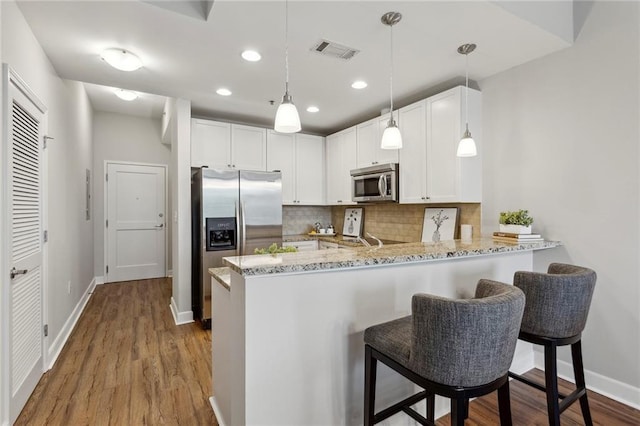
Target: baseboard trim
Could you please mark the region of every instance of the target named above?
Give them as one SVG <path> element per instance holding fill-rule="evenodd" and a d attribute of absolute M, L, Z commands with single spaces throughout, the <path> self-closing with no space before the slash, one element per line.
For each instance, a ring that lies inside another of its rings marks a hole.
<path fill-rule="evenodd" d="M 105 283 L 104 278 L 104 276 L 97 276 L 94 278 L 96 285 L 101 285 Z"/>
<path fill-rule="evenodd" d="M 209 398 L 210 403 L 214 413 L 217 421 L 220 426 L 226 426 L 226 424 L 222 415 L 222 413 L 217 403 L 216 399 L 213 396 Z"/>
<path fill-rule="evenodd" d="M 585 379 L 588 389 L 595 392 L 636 409 L 640 409 L 640 388 L 619 381 L 585 369 Z M 572 383 L 575 383 L 572 364 L 562 360 L 558 360 L 557 365 L 559 377 Z M 536 368 L 544 371 L 544 353 L 535 350 L 534 355 L 534 363 Z"/>
<path fill-rule="evenodd" d="M 181 325 L 190 323 L 194 322 L 193 317 L 193 311 L 184 311 L 182 312 L 178 311 L 178 308 L 173 297 L 172 296 L 171 301 L 170 308 L 176 325 Z"/>
<path fill-rule="evenodd" d="M 96 285 L 97 277 L 94 277 L 81 298 L 76 305 L 74 309 L 63 326 L 59 334 L 48 348 L 46 366 L 47 364 L 47 371 L 53 367 L 66 343 L 71 333 L 75 327 L 94 290 Z"/>

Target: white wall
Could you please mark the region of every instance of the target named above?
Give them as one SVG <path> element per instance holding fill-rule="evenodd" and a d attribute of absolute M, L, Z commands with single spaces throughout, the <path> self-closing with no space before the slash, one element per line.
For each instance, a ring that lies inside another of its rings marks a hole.
<path fill-rule="evenodd" d="M 66 332 L 65 326 L 93 280 L 93 223 L 85 220 L 85 169 L 92 169 L 92 110 L 83 86 L 79 83 L 60 79 L 38 43 L 15 3 L 11 1 L 1 1 L 1 61 L 8 63 L 41 99 L 48 109 L 48 135 L 54 137 L 46 151 L 49 166 L 46 181 L 48 188 L 48 219 L 49 241 L 47 245 L 48 259 L 48 271 L 45 278 L 48 297 L 44 304 L 48 314 L 49 336 L 47 340 L 49 345 Z M 0 382 L 4 386 L 9 382 L 3 367 Z M 7 419 L 6 407 L 3 403 L 0 422 Z M 2 285 L 7 286 L 6 274 L 2 274 Z M 71 282 L 71 292 L 67 291 L 67 282 Z M 2 393 L 3 401 L 8 398 L 7 393 Z"/>
<path fill-rule="evenodd" d="M 161 124 L 160 120 L 106 112 L 96 112 L 94 116 L 93 130 L 94 151 L 93 164 L 94 171 L 93 182 L 93 191 L 94 207 L 93 211 L 94 227 L 94 275 L 99 276 L 104 276 L 104 227 L 105 223 L 104 208 L 105 160 L 169 165 L 171 161 L 171 151 L 170 147 L 161 143 Z M 167 220 L 167 232 L 168 242 L 167 265 L 171 270 L 171 221 Z M 170 197 L 167 199 L 169 207 L 167 214 L 171 211 Z M 169 170 L 169 182 L 171 179 L 171 170 Z"/>
<path fill-rule="evenodd" d="M 171 167 L 175 177 L 172 182 L 171 193 L 171 199 L 173 200 L 172 213 L 173 230 L 172 235 L 173 274 L 171 307 L 175 322 L 181 324 L 194 321 L 191 302 L 191 193 L 190 188 L 191 176 L 190 172 L 191 106 L 189 101 L 181 99 L 171 99 L 168 109 L 171 113 L 170 123 L 171 145 Z"/>
<path fill-rule="evenodd" d="M 483 233 L 497 229 L 498 211 L 527 208 L 535 219 L 534 229 L 549 239 L 560 240 L 565 244 L 561 249 L 537 252 L 534 259 L 535 270 L 544 271 L 550 262 L 559 261 L 591 267 L 598 273 L 598 280 L 583 340 L 584 367 L 590 371 L 586 383 L 640 406 L 640 284 L 639 179 L 639 75 L 639 5 L 635 2 L 595 2 L 573 46 L 567 49 L 488 78 L 479 83 L 483 96 L 484 183 Z M 563 350 L 560 359 L 570 360 L 568 350 Z M 591 7 L 581 2 L 573 2 L 577 8 Z"/>

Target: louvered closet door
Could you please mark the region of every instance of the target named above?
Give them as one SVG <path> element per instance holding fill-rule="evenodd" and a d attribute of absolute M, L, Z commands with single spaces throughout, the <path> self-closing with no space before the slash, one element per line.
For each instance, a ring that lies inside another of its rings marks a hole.
<path fill-rule="evenodd" d="M 9 91 L 10 99 L 9 106 L 10 122 L 8 163 L 9 169 L 10 244 L 9 267 L 14 273 L 10 281 L 10 387 L 11 391 L 10 414 L 11 422 L 15 420 L 38 382 L 43 372 L 42 359 L 43 350 L 42 289 L 41 163 L 42 141 L 42 128 L 43 113 L 17 88 L 12 84 Z"/>

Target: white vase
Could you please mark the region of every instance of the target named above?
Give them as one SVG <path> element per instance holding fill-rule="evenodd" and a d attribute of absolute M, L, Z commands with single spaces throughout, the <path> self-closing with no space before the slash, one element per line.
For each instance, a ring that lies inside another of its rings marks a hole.
<path fill-rule="evenodd" d="M 501 232 L 519 234 L 531 234 L 532 230 L 531 225 L 527 226 L 518 225 L 514 225 L 508 224 L 510 225 L 499 224 L 500 233 Z"/>

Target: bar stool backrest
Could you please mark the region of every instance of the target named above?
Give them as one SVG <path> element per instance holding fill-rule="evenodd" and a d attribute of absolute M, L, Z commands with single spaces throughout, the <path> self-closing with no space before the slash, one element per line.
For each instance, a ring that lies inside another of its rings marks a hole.
<path fill-rule="evenodd" d="M 455 300 L 426 294 L 415 294 L 412 299 L 412 314 L 413 328 L 409 366 L 414 371 L 431 381 L 450 386 L 472 387 L 487 384 L 506 374 L 512 361 L 525 303 L 524 294 L 517 287 L 484 279 L 479 281 L 474 299 Z"/>
<path fill-rule="evenodd" d="M 594 270 L 578 266 L 558 263 L 551 263 L 548 269 L 548 273 L 541 273 L 521 271 L 515 273 L 514 280 L 514 285 L 524 291 L 526 302 L 521 331 L 538 336 L 554 338 L 564 338 L 578 335 L 584 330 L 595 286 L 597 276 Z"/>

